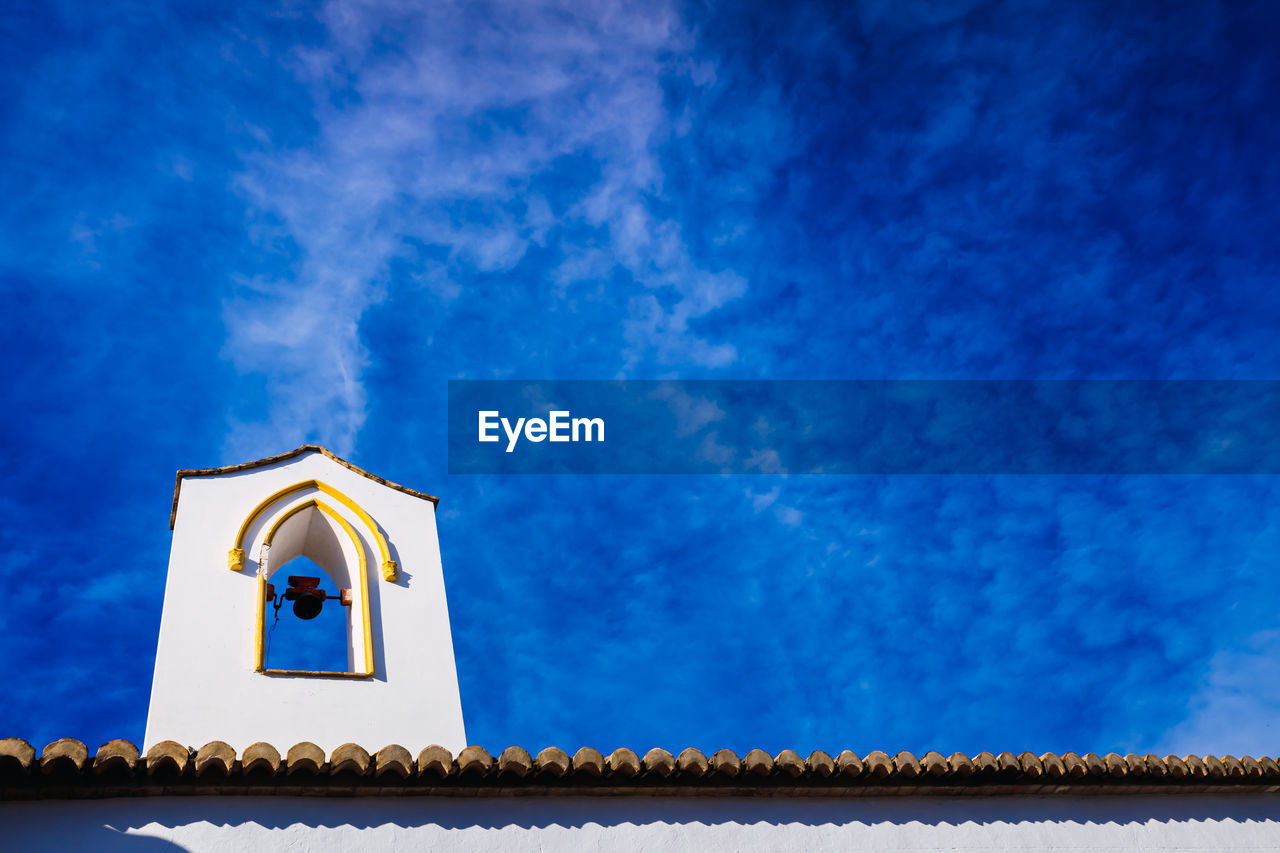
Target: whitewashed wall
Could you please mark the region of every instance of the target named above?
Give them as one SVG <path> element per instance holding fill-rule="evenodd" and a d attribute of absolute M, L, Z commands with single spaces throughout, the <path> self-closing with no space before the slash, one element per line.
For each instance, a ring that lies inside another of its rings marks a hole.
<path fill-rule="evenodd" d="M 388 488 L 313 451 L 269 466 L 231 474 L 183 479 L 175 524 L 144 748 L 165 739 L 196 747 L 222 739 L 239 751 L 256 741 L 266 741 L 283 750 L 300 741 L 312 741 L 328 752 L 349 741 L 373 751 L 397 742 L 414 753 L 435 742 L 457 753 L 466 745 L 433 506 L 431 502 Z M 384 530 L 400 569 L 397 582 L 383 581 L 377 546 L 360 520 L 337 501 L 313 491 L 291 495 L 280 505 L 285 508 L 317 497 L 344 515 L 361 538 L 368 564 L 376 676 L 371 680 L 268 676 L 253 671 L 257 544 L 279 512 L 267 511 L 249 531 L 245 570 L 236 573 L 227 569 L 227 554 L 244 519 L 267 495 L 308 479 L 320 479 L 360 504 Z"/>
<path fill-rule="evenodd" d="M 545 851 L 549 853 L 595 851 L 817 851 L 1138 850 L 1143 851 L 1280 850 L 1280 798 L 1274 795 L 1213 795 L 980 798 L 933 799 L 906 797 L 841 800 L 678 798 L 309 799 L 230 797 L 186 797 L 0 804 L 0 848 L 8 850 L 188 851 L 357 850 Z"/>

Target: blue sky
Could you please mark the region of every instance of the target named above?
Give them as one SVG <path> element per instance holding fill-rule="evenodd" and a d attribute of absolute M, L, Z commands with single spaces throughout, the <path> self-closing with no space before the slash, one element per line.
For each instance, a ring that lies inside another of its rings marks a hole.
<path fill-rule="evenodd" d="M 1270 3 L 501 4 L 16 4 L 0 15 L 0 286 L 5 291 L 2 562 L 0 735 L 141 740 L 163 589 L 174 470 L 260 459 L 314 441 L 376 473 L 442 497 L 438 515 L 468 738 L 484 746 L 682 748 L 1136 751 L 1276 754 L 1280 688 L 1280 480 L 1267 476 L 500 477 L 446 473 L 447 379 L 1279 379 L 1280 169 L 1280 8 Z"/>

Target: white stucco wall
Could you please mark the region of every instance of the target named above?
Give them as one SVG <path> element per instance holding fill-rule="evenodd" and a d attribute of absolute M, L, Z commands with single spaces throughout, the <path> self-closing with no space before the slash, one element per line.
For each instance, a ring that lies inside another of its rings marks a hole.
<path fill-rule="evenodd" d="M 466 745 L 433 506 L 431 502 L 388 488 L 313 451 L 269 466 L 237 473 L 183 479 L 173 536 L 144 749 L 163 739 L 197 747 L 215 739 L 227 742 L 239 752 L 256 741 L 267 741 L 283 751 L 298 741 L 312 741 L 328 752 L 349 741 L 372 751 L 396 742 L 415 752 L 435 742 L 457 753 Z M 273 521 L 289 508 L 319 498 L 346 518 L 361 540 L 368 566 L 375 677 L 370 680 L 271 676 L 253 671 L 257 557 L 262 538 Z M 263 514 L 248 532 L 245 570 L 236 573 L 227 569 L 227 553 L 243 520 L 264 498 L 285 487 L 318 478 L 356 501 L 382 527 L 400 571 L 397 582 L 383 581 L 377 545 L 359 518 L 337 501 L 312 489 L 289 496 Z"/>
<path fill-rule="evenodd" d="M 396 798 L 311 799 L 228 797 L 186 797 L 0 804 L 0 847 L 28 851 L 83 849 L 114 851 L 370 850 L 533 851 L 577 853 L 588 850 L 649 851 L 900 851 L 1040 850 L 1141 851 L 1280 850 L 1280 799 L 1273 795 L 1213 795 L 1056 797 L 792 799 L 635 798 Z"/>

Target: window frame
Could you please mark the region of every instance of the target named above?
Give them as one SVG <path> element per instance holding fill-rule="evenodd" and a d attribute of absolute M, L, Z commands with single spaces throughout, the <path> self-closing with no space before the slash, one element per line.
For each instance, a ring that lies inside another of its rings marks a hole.
<path fill-rule="evenodd" d="M 348 537 L 358 558 L 357 577 L 360 605 L 360 632 L 363 636 L 364 670 L 339 671 L 270 669 L 266 667 L 265 650 L 267 592 L 269 565 L 260 562 L 257 573 L 254 637 L 254 671 L 269 676 L 293 676 L 368 679 L 374 676 L 373 641 L 369 599 L 370 593 L 364 544 L 350 523 L 329 505 L 317 499 L 313 498 L 289 508 L 274 521 L 264 537 L 263 547 L 269 548 L 274 536 L 283 524 L 298 513 L 314 508 L 331 518 Z M 357 615 L 353 606 L 349 619 Z M 302 555 L 314 559 L 304 551 Z"/>

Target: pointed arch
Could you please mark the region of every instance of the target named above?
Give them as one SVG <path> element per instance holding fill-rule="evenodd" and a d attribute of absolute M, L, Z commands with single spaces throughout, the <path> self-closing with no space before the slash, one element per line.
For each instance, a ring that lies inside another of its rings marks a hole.
<path fill-rule="evenodd" d="M 369 530 L 378 547 L 383 577 L 388 582 L 396 582 L 398 575 L 398 563 L 391 559 L 387 540 L 374 520 L 359 504 L 338 490 L 317 479 L 309 479 L 281 489 L 264 499 L 242 522 L 233 545 L 228 554 L 228 568 L 234 571 L 243 571 L 245 560 L 244 540 L 250 528 L 266 509 L 278 501 L 300 491 L 313 488 L 333 498 L 353 512 Z"/>
<path fill-rule="evenodd" d="M 264 544 L 269 545 L 282 525 L 292 517 L 305 510 L 315 508 L 333 519 L 349 538 L 358 560 L 357 579 L 360 601 L 364 657 L 364 671 L 345 673 L 316 673 L 266 669 L 264 642 L 266 627 L 267 571 L 260 570 L 257 574 L 257 597 L 255 639 L 255 671 L 280 675 L 344 675 L 354 677 L 371 677 L 374 672 L 372 626 L 370 617 L 369 590 L 364 546 L 351 524 L 339 513 L 327 504 L 316 499 L 312 499 L 292 508 L 275 520 L 265 537 Z"/>

